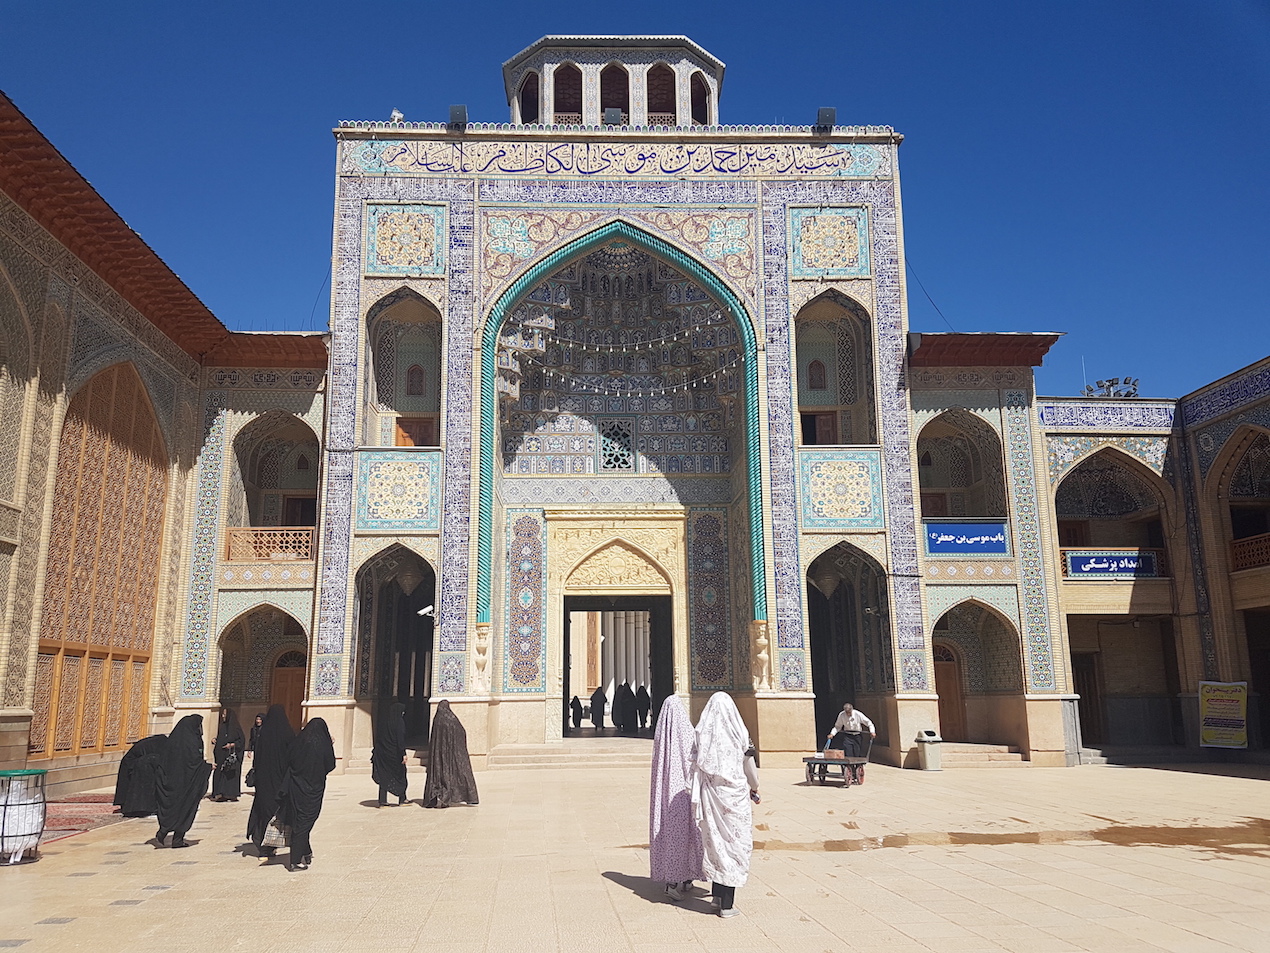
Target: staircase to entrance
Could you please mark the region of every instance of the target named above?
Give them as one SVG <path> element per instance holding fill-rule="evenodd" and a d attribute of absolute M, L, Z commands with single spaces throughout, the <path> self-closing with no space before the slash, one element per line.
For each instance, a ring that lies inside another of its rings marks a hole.
<path fill-rule="evenodd" d="M 652 754 L 652 738 L 635 737 L 631 738 L 610 737 L 606 738 L 566 738 L 562 742 L 542 744 L 501 744 L 491 749 L 487 763 L 488 769 L 511 768 L 548 768 L 614 766 L 649 766 Z"/>
<path fill-rule="evenodd" d="M 1024 759 L 1017 746 L 943 742 L 941 746 L 942 768 L 1008 768 L 1027 767 L 1030 763 Z"/>

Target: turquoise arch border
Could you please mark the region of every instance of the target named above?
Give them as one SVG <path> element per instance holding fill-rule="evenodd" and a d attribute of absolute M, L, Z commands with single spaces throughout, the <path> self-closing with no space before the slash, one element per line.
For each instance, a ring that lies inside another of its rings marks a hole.
<path fill-rule="evenodd" d="M 757 344 L 750 317 L 736 295 L 704 266 L 669 243 L 626 222 L 616 220 L 578 238 L 539 261 L 509 287 L 492 308 L 481 335 L 481 398 L 476 601 L 478 623 L 490 623 L 491 606 L 492 528 L 496 401 L 495 390 L 497 340 L 505 320 L 515 303 L 570 261 L 613 239 L 624 239 L 663 259 L 701 283 L 729 311 L 740 332 L 745 355 L 745 416 L 752 587 L 755 620 L 767 620 L 766 572 L 758 395 Z"/>

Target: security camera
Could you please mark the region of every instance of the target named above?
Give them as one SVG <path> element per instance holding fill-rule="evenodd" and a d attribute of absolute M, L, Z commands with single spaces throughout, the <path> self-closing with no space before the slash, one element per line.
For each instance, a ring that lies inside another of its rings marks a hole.
<path fill-rule="evenodd" d="M 417 611 L 418 616 L 435 617 L 435 606 L 431 604 Z"/>

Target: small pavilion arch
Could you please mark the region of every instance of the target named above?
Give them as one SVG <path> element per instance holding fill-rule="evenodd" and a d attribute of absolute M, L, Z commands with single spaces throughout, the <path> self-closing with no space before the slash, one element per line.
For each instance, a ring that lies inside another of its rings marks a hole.
<path fill-rule="evenodd" d="M 424 557 L 400 543 L 392 543 L 364 561 L 355 576 L 354 634 L 354 694 L 361 708 L 375 716 L 387 705 L 398 701 L 406 706 L 407 735 L 412 744 L 425 744 L 429 726 L 429 701 L 431 694 L 437 590 L 437 569 Z"/>
<path fill-rule="evenodd" d="M 552 71 L 552 104 L 553 110 L 552 123 L 562 125 L 580 125 L 583 121 L 583 82 L 582 73 L 578 66 L 570 61 L 557 65 Z"/>
<path fill-rule="evenodd" d="M 286 411 L 272 410 L 250 419 L 234 436 L 230 478 L 225 511 L 228 559 L 254 560 L 269 558 L 276 553 L 289 553 L 293 558 L 313 558 L 313 529 L 317 523 L 317 497 L 321 459 L 319 439 L 309 423 Z M 239 530 L 293 527 L 290 533 L 234 533 Z"/>
<path fill-rule="evenodd" d="M 801 445 L 870 445 L 878 443 L 872 325 L 867 310 L 857 301 L 831 288 L 814 298 L 800 309 L 795 319 L 795 349 L 800 435 Z"/>
<path fill-rule="evenodd" d="M 996 431 L 980 417 L 962 408 L 950 408 L 926 423 L 918 434 L 917 448 L 921 511 L 922 519 L 953 518 L 1005 519 L 1008 515 L 1002 442 Z"/>
<path fill-rule="evenodd" d="M 972 743 L 1020 745 L 1026 743 L 1025 690 L 1022 644 L 1016 623 L 994 606 L 978 599 L 967 598 L 950 607 L 934 622 L 931 635 L 936 691 L 938 695 L 941 734 L 946 741 Z"/>
<path fill-rule="evenodd" d="M 440 446 L 441 356 L 443 341 L 443 323 L 441 313 L 435 304 L 412 289 L 403 287 L 384 296 L 368 309 L 366 317 L 368 368 L 364 379 L 367 405 L 365 442 L 373 446 Z"/>
<path fill-rule="evenodd" d="M 309 655 L 309 637 L 306 625 L 288 610 L 265 597 L 253 605 L 242 610 L 222 629 L 218 639 L 220 650 L 219 697 L 221 705 L 236 710 L 245 729 L 254 718 L 274 704 L 283 705 L 293 729 L 299 730 L 303 721 L 302 704 L 307 694 L 306 672 Z"/>
<path fill-rule="evenodd" d="M 692 125 L 712 125 L 717 124 L 714 97 L 709 85 L 703 73 L 698 69 L 692 73 L 689 83 L 690 113 Z"/>
<path fill-rule="evenodd" d="M 844 539 L 827 547 L 808 566 L 805 582 L 812 683 L 815 694 L 816 740 L 824 740 L 844 702 L 852 702 L 875 719 L 880 744 L 889 743 L 880 699 L 894 689 L 889 587 L 885 569 L 874 557 Z"/>
<path fill-rule="evenodd" d="M 1065 548 L 1095 547 L 1102 548 L 1151 548 L 1163 551 L 1165 547 L 1168 487 L 1160 477 L 1129 454 L 1114 446 L 1103 446 L 1083 457 L 1065 473 L 1055 489 L 1055 511 L 1060 545 Z"/>
<path fill-rule="evenodd" d="M 523 77 L 518 91 L 519 123 L 526 125 L 534 125 L 539 123 L 541 115 L 540 104 L 540 80 L 538 72 L 531 70 Z"/>
<path fill-rule="evenodd" d="M 647 124 L 651 126 L 660 125 L 674 126 L 678 124 L 678 92 L 677 77 L 674 69 L 664 62 L 657 62 L 650 67 L 646 75 Z"/>
<path fill-rule="evenodd" d="M 607 109 L 619 109 L 621 114 L 621 125 L 628 125 L 630 116 L 630 75 L 623 63 L 611 62 L 603 68 L 600 74 L 600 99 L 601 119 Z"/>

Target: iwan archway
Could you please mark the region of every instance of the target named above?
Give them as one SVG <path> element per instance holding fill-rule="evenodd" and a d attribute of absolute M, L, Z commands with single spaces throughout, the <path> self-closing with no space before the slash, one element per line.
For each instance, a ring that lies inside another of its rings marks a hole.
<path fill-rule="evenodd" d="M 679 485 L 704 474 L 737 486 L 744 530 L 732 549 L 746 548 L 749 588 L 744 600 L 749 620 L 767 620 L 761 449 L 759 434 L 757 345 L 752 322 L 736 295 L 711 271 L 669 243 L 626 222 L 615 221 L 573 241 L 532 266 L 503 293 L 489 315 L 481 336 L 481 401 L 476 596 L 477 624 L 490 624 L 496 535 L 495 485 L 504 476 L 559 478 L 654 477 L 674 485 L 673 503 L 688 505 Z M 549 425 L 565 414 L 585 423 L 572 432 Z M 518 505 L 551 505 L 557 498 L 513 501 Z M 727 509 L 735 495 L 728 491 L 715 500 Z"/>

